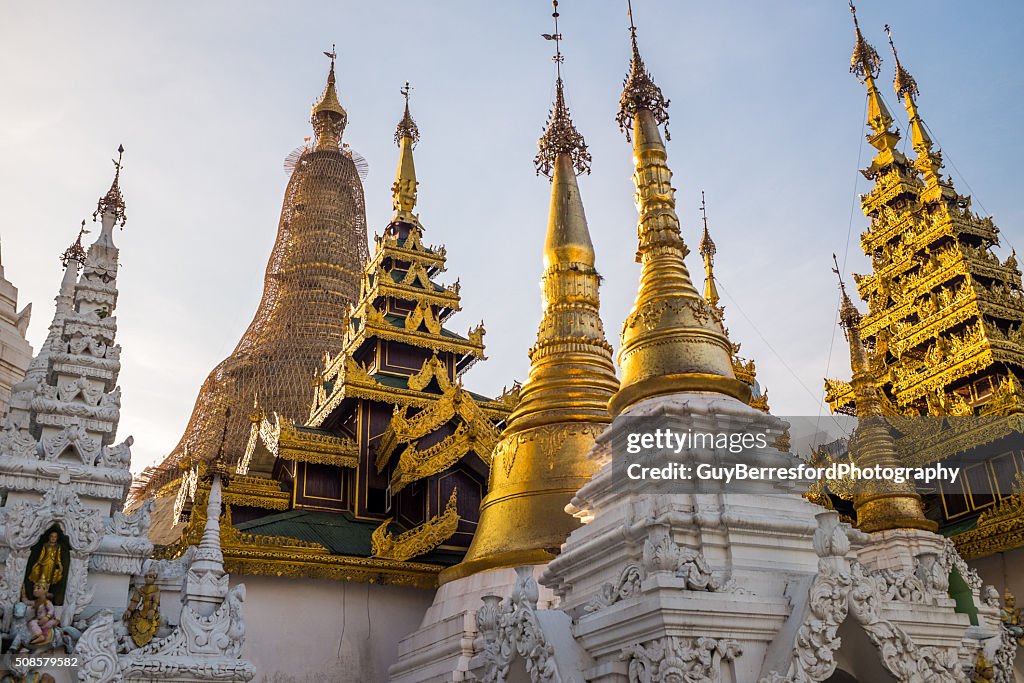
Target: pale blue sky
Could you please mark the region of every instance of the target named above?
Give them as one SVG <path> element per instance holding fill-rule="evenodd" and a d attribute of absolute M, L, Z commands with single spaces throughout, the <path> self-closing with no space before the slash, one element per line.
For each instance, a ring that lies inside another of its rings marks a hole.
<path fill-rule="evenodd" d="M 448 281 L 461 277 L 464 309 L 452 322 L 458 330 L 485 319 L 489 359 L 466 375 L 470 388 L 489 394 L 525 374 L 539 316 L 539 279 L 549 186 L 531 164 L 554 89 L 550 47 L 538 34 L 551 31 L 548 2 L 186 2 L 22 3 L 0 2 L 0 192 L 5 212 L 0 228 L 6 274 L 35 305 L 30 337 L 37 346 L 45 334 L 60 275 L 59 255 L 110 182 L 112 150 L 125 144 L 124 190 L 130 222 L 116 237 L 121 250 L 119 337 L 124 348 L 122 436 L 136 435 L 133 470 L 160 458 L 177 442 L 203 378 L 233 347 L 255 309 L 286 183 L 282 159 L 309 134 L 308 108 L 322 88 L 328 65 L 321 52 L 337 42 L 339 95 L 351 118 L 344 138 L 370 162 L 365 188 L 371 232 L 386 225 L 397 152 L 391 138 L 402 108 L 398 88 L 408 79 L 423 140 L 416 151 L 422 216 L 429 242 L 448 246 Z M 707 191 L 711 229 L 718 246 L 717 270 L 731 336 L 755 360 L 777 415 L 818 415 L 825 372 L 848 376 L 846 352 L 834 327 L 837 296 L 829 255 L 845 252 L 853 202 L 867 184 L 855 170 L 869 159 L 863 136 L 864 88 L 847 72 L 853 31 L 845 1 L 686 2 L 635 0 L 641 48 L 657 82 L 672 101 L 669 152 L 685 239 L 696 248 L 700 189 Z M 946 152 L 1004 233 L 1004 243 L 1021 244 L 1020 168 L 1024 156 L 1021 35 L 1024 4 L 1011 2 L 862 1 L 861 27 L 883 57 L 882 89 L 903 128 L 903 112 L 891 92 L 892 64 L 882 25 L 891 23 L 903 63 L 919 81 L 921 112 Z M 593 174 L 580 183 L 604 281 L 603 316 L 613 345 L 637 285 L 630 149 L 613 121 L 628 60 L 625 1 L 562 0 L 561 8 L 568 104 L 594 155 Z M 866 270 L 857 237 L 867 223 L 857 208 L 853 215 L 848 270 Z M 961 192 L 969 191 L 960 173 L 952 172 Z M 699 281 L 700 265 L 692 255 L 688 263 Z"/>

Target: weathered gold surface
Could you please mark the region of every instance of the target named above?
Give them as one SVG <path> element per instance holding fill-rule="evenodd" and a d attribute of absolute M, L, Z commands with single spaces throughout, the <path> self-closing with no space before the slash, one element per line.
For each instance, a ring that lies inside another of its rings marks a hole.
<path fill-rule="evenodd" d="M 404 561 L 431 551 L 453 535 L 457 529 L 460 519 L 457 509 L 457 488 L 453 490 L 443 512 L 414 528 L 395 536 L 387 530 L 393 519 L 388 517 L 372 534 L 372 557 Z"/>
<path fill-rule="evenodd" d="M 260 424 L 259 437 L 262 444 L 273 456 L 290 461 L 354 468 L 358 466 L 359 458 L 358 444 L 350 438 L 298 429 L 293 421 L 274 413 L 273 419 L 263 418 Z"/>
<path fill-rule="evenodd" d="M 281 489 L 278 481 L 271 478 L 252 476 L 240 476 L 236 475 L 231 477 L 228 486 L 223 489 L 223 500 L 226 505 L 246 506 L 279 511 L 288 509 L 290 502 L 290 493 Z"/>
<path fill-rule="evenodd" d="M 633 30 L 633 58 L 629 75 L 621 99 L 619 124 L 628 133 L 632 126 L 635 198 L 639 214 L 637 260 L 641 265 L 640 286 L 633 306 L 623 325 L 618 362 L 621 369 L 621 387 L 610 403 L 611 413 L 617 415 L 630 405 L 656 395 L 697 391 L 724 393 L 745 402 L 750 401 L 750 388 L 735 377 L 731 361 L 732 349 L 716 310 L 696 291 L 684 260 L 689 251 L 682 240 L 666 151 L 658 125 L 667 120 L 667 102 L 651 79 L 640 57 Z"/>
<path fill-rule="evenodd" d="M 564 107 L 563 82 L 557 80 L 555 104 L 538 154 L 540 172 L 547 168 L 552 174 L 551 202 L 544 249 L 543 314 L 536 341 L 529 353 L 531 362 L 529 375 L 492 458 L 488 492 L 482 503 L 480 523 L 463 563 L 442 571 L 442 583 L 488 569 L 549 561 L 578 522 L 563 510 L 573 495 L 595 472 L 594 464 L 586 457 L 596 437 L 611 420 L 607 403 L 618 387 L 611 354 L 600 317 L 599 276 L 594 267 L 595 256 L 575 173 L 585 171 L 590 158 Z"/>

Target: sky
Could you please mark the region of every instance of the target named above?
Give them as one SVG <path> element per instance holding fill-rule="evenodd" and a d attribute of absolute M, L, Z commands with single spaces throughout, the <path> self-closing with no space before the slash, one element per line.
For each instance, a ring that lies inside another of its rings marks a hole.
<path fill-rule="evenodd" d="M 554 91 L 548 2 L 376 1 L 15 3 L 0 1 L 0 195 L 5 210 L 0 235 L 5 274 L 20 290 L 20 303 L 34 302 L 29 338 L 37 348 L 45 336 L 62 270 L 58 258 L 109 185 L 117 144 L 126 146 L 122 181 L 129 223 L 114 236 L 121 249 L 117 314 L 123 366 L 120 438 L 134 434 L 133 471 L 158 461 L 177 444 L 205 375 L 232 350 L 256 309 L 285 189 L 284 158 L 310 134 L 309 107 L 322 90 L 329 62 L 321 53 L 337 43 L 339 95 L 350 116 L 344 139 L 370 162 L 365 188 L 369 230 L 380 232 L 388 221 L 397 153 L 391 136 L 402 111 L 401 84 L 413 83 L 412 110 L 423 137 L 416 150 L 420 217 L 429 243 L 448 245 L 447 282 L 461 279 L 463 311 L 450 321 L 456 331 L 485 320 L 488 359 L 465 375 L 467 388 L 492 395 L 525 374 L 540 315 L 540 278 L 550 187 L 531 165 Z M 755 361 L 775 415 L 823 416 L 822 377 L 849 377 L 848 353 L 835 323 L 838 297 L 830 256 L 836 252 L 847 273 L 869 270 L 857 242 L 866 224 L 857 199 L 869 186 L 858 172 L 871 158 L 864 137 L 865 91 L 848 71 L 854 32 L 844 0 L 690 2 L 634 0 L 642 56 L 671 104 L 668 149 L 684 238 L 694 251 L 687 262 L 699 284 L 700 190 L 706 191 L 710 229 L 718 247 L 716 274 L 731 338 Z M 883 58 L 880 87 L 902 131 L 905 115 L 891 90 L 893 63 L 882 25 L 891 24 L 902 62 L 921 86 L 920 110 L 942 148 L 955 183 L 1002 228 L 1001 257 L 1023 242 L 1019 168 L 1024 157 L 1024 55 L 1019 42 L 1024 3 L 861 0 L 861 28 Z M 603 279 L 601 312 L 613 345 L 637 288 L 631 149 L 614 122 L 629 53 L 625 0 L 562 0 L 560 5 L 567 103 L 593 154 L 593 172 L 579 181 Z"/>

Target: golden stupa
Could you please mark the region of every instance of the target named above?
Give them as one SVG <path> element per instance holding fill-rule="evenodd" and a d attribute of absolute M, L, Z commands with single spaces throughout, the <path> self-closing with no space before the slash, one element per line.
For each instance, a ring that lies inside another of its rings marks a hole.
<path fill-rule="evenodd" d="M 521 401 L 507 420 L 507 427 L 493 453 L 487 494 L 481 505 L 480 524 L 463 562 L 442 572 L 441 583 L 493 568 L 547 563 L 579 522 L 563 510 L 574 493 L 594 475 L 596 465 L 586 457 L 596 437 L 611 420 L 607 404 L 618 387 L 612 357 L 600 317 L 598 290 L 601 278 L 595 268 L 595 256 L 576 176 L 589 171 L 591 158 L 584 140 L 573 124 L 564 100 L 564 85 L 560 74 L 561 52 L 556 50 L 556 62 L 559 66 L 554 104 L 535 161 L 538 173 L 552 178 L 551 201 L 544 251 L 543 314 L 536 342 L 530 351 L 531 367 L 521 391 Z"/>

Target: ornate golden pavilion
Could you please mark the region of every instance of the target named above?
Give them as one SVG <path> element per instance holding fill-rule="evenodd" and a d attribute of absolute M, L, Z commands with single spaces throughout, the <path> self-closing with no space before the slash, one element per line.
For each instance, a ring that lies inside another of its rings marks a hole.
<path fill-rule="evenodd" d="M 1015 253 L 1001 261 L 991 250 L 1000 243 L 994 220 L 974 213 L 969 196 L 958 193 L 951 178 L 942 175 L 943 160 L 918 109 L 919 86 L 900 61 L 890 33 L 889 40 L 895 62 L 894 90 L 907 112 L 914 159 L 899 151 L 900 134 L 876 84 L 881 60 L 876 50 L 864 39 L 854 13 L 856 40 L 850 70 L 867 88 L 867 140 L 877 153 L 863 173 L 874 185 L 860 200 L 870 224 L 859 240 L 872 265 L 871 274 L 854 276 L 860 294 L 869 306 L 866 314 L 847 324 L 869 349 L 866 369 L 877 390 L 880 408 L 900 437 L 895 447 L 900 460 L 911 467 L 940 460 L 963 463 L 965 475 L 955 484 L 926 497 L 932 517 L 967 559 L 1024 546 L 1024 518 L 1014 513 L 1024 506 L 1024 492 L 1009 487 L 1024 468 L 1021 435 L 1024 431 L 1024 294 Z M 826 399 L 834 412 L 856 414 L 859 410 L 853 384 L 830 379 L 825 382 Z"/>

